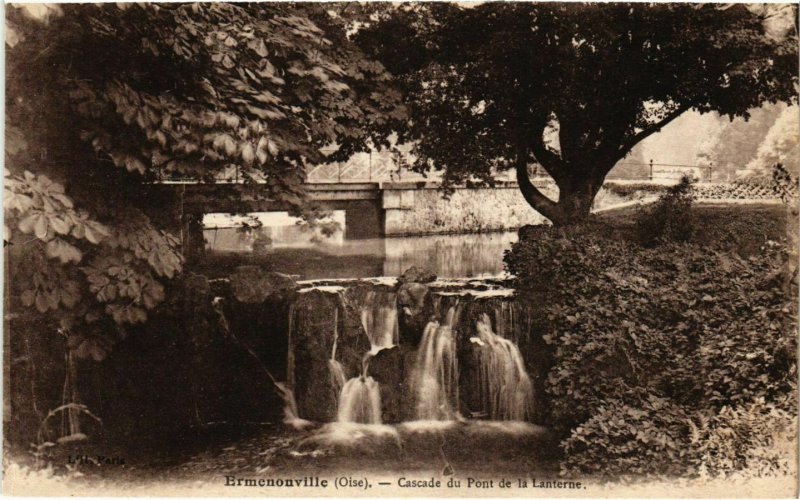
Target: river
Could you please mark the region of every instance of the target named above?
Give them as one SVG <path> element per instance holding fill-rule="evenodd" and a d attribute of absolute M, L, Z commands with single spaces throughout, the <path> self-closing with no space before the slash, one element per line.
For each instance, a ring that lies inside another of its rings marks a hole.
<path fill-rule="evenodd" d="M 518 239 L 515 231 L 468 234 L 459 234 L 395 237 L 361 240 L 345 240 L 339 230 L 328 238 L 296 226 L 285 225 L 270 227 L 266 226 L 247 231 L 232 227 L 208 227 L 204 230 L 207 256 L 238 256 L 237 260 L 250 259 L 267 262 L 272 269 L 306 279 L 341 278 L 358 278 L 380 276 L 397 276 L 411 266 L 426 267 L 441 277 L 479 277 L 496 276 L 504 272 L 503 253 Z"/>

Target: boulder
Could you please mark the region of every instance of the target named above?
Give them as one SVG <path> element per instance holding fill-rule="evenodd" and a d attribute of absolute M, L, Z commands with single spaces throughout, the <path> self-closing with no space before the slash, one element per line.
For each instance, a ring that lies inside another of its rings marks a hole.
<path fill-rule="evenodd" d="M 289 334 L 290 366 L 289 380 L 292 384 L 300 418 L 323 422 L 336 420 L 338 392 L 333 382 L 329 362 L 333 354 L 333 346 L 336 341 L 336 359 L 341 365 L 346 379 L 359 375 L 363 356 L 370 348 L 369 340 L 358 320 L 348 313 L 339 294 L 318 290 L 300 293 L 293 307 L 292 329 Z"/>
<path fill-rule="evenodd" d="M 398 284 L 411 283 L 421 283 L 423 284 L 432 282 L 437 279 L 437 275 L 429 270 L 420 268 L 413 266 L 400 275 L 397 279 Z"/>
<path fill-rule="evenodd" d="M 422 337 L 425 326 L 434 319 L 435 314 L 432 294 L 428 286 L 420 283 L 412 282 L 400 285 L 397 294 L 397 300 L 399 335 L 400 344 L 414 348 L 418 345 Z"/>
<path fill-rule="evenodd" d="M 380 351 L 370 360 L 369 373 L 380 385 L 380 389 L 383 423 L 392 424 L 413 419 L 413 402 L 411 382 L 411 376 L 417 352 L 405 346 L 395 346 Z"/>
<path fill-rule="evenodd" d="M 289 371 L 288 378 L 293 388 L 300 418 L 317 421 L 335 421 L 337 399 L 331 378 L 328 361 L 331 357 L 334 338 L 334 323 L 335 311 L 338 306 L 335 295 L 312 292 L 300 295 L 294 309 L 293 327 L 289 335 L 289 349 L 292 359 L 288 367 Z"/>
<path fill-rule="evenodd" d="M 265 270 L 258 266 L 239 266 L 230 277 L 230 285 L 232 293 L 236 300 L 246 303 L 262 303 L 268 298 L 278 295 L 290 293 L 297 289 L 297 284 L 292 277 L 285 274 Z"/>

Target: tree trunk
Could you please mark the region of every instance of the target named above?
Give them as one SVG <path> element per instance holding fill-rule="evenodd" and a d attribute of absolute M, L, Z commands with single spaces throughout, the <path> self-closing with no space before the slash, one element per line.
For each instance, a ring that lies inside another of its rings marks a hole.
<path fill-rule="evenodd" d="M 532 208 L 552 221 L 556 224 L 555 220 L 559 218 L 559 209 L 558 204 L 540 192 L 536 186 L 531 182 L 528 172 L 528 159 L 527 149 L 522 148 L 518 155 L 515 166 L 517 177 L 518 186 L 524 198 Z"/>
<path fill-rule="evenodd" d="M 554 225 L 562 226 L 581 222 L 587 219 L 589 215 L 593 204 L 594 198 L 602 182 L 597 182 L 588 176 L 584 178 L 571 179 L 565 182 L 559 183 L 559 198 L 558 205 L 559 209 L 558 220 L 553 220 Z"/>
<path fill-rule="evenodd" d="M 519 189 L 530 206 L 547 218 L 556 226 L 564 226 L 581 222 L 588 218 L 595 196 L 602 185 L 603 180 L 588 169 L 582 169 L 576 170 L 576 175 L 559 177 L 555 180 L 559 188 L 559 197 L 558 202 L 551 200 L 537 189 L 529 178 L 527 170 L 528 159 L 527 154 L 520 154 L 517 160 L 516 170 Z"/>

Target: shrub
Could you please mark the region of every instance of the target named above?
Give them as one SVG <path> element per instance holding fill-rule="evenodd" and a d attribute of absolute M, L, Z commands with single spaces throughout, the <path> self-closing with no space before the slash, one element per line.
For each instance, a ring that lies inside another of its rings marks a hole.
<path fill-rule="evenodd" d="M 789 204 L 794 200 L 796 200 L 798 193 L 798 180 L 791 175 L 788 171 L 781 163 L 776 163 L 772 172 L 772 180 L 771 185 L 773 193 L 783 201 L 784 203 Z"/>
<path fill-rule="evenodd" d="M 763 245 L 747 259 L 724 247 L 662 240 L 657 248 L 642 248 L 634 239 L 608 238 L 606 229 L 590 224 L 567 229 L 551 228 L 527 232 L 506 256 L 507 269 L 516 276 L 516 286 L 522 298 L 531 289 L 547 292 L 543 340 L 553 348 L 554 363 L 548 375 L 545 389 L 550 401 L 550 420 L 561 433 L 565 472 L 597 472 L 599 463 L 605 472 L 690 473 L 698 470 L 690 454 L 701 448 L 710 435 L 692 445 L 688 415 L 702 413 L 724 421 L 735 414 L 721 413 L 724 408 L 739 408 L 758 398 L 786 413 L 796 410 L 786 395 L 795 393 L 796 304 L 781 285 L 786 248 L 778 242 Z M 667 437 L 678 444 L 678 451 L 660 441 Z M 749 450 L 759 442 L 748 439 L 741 445 Z"/>
<path fill-rule="evenodd" d="M 668 399 L 650 395 L 633 406 L 620 400 L 610 399 L 600 406 L 597 414 L 573 430 L 569 437 L 562 444 L 566 455 L 561 468 L 568 475 L 591 473 L 606 476 L 614 476 L 680 473 L 685 472 L 680 465 L 688 451 L 684 444 L 689 433 L 688 418 L 681 407 Z"/>
<path fill-rule="evenodd" d="M 701 414 L 697 418 L 689 420 L 690 427 L 691 461 L 701 477 L 723 477 L 744 470 L 759 476 L 771 476 L 783 474 L 791 471 L 796 452 L 797 416 L 772 404 L 765 404 L 763 397 L 746 404 L 734 407 L 725 406 L 717 413 L 708 418 Z"/>
<path fill-rule="evenodd" d="M 634 183 L 617 183 L 611 181 L 604 183 L 603 188 L 617 195 L 625 197 L 631 197 L 638 194 L 662 194 L 669 189 L 669 186 L 662 184 L 658 184 L 650 182 Z"/>
<path fill-rule="evenodd" d="M 653 246 L 664 241 L 687 241 L 693 236 L 695 224 L 692 209 L 694 195 L 692 182 L 687 176 L 683 176 L 678 184 L 668 188 L 653 205 L 644 208 L 637 218 L 637 233 L 642 244 L 646 246 Z"/>

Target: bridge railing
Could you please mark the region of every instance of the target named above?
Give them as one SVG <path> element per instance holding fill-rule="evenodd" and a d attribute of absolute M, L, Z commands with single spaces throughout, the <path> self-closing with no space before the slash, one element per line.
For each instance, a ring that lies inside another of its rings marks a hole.
<path fill-rule="evenodd" d="M 349 161 L 317 165 L 310 168 L 307 172 L 307 182 L 312 183 L 381 182 L 417 182 L 421 181 L 436 182 L 442 179 L 442 171 L 429 171 L 426 176 L 410 170 L 409 166 L 414 160 L 413 156 L 407 153 L 399 153 L 387 151 L 374 151 L 367 153 L 358 153 L 352 156 Z M 515 175 L 512 170 L 495 174 L 495 180 L 511 181 L 515 180 Z M 535 175 L 535 168 L 531 168 L 531 174 Z"/>
<path fill-rule="evenodd" d="M 409 165 L 414 161 L 410 154 L 387 151 L 374 151 L 354 154 L 348 161 L 314 165 L 307 168 L 306 175 L 308 184 L 330 184 L 376 182 L 436 182 L 441 180 L 443 174 L 439 171 L 431 171 L 425 176 L 410 169 Z M 238 166 L 231 166 L 214 175 L 214 183 L 243 183 L 246 176 L 243 170 Z M 157 172 L 157 183 L 195 183 L 198 179 L 165 174 Z M 513 181 L 515 177 L 513 170 L 497 173 L 494 179 Z M 265 177 L 260 172 L 250 169 L 246 174 L 257 182 L 265 182 Z M 539 173 L 535 167 L 531 167 L 531 174 L 535 177 Z"/>

